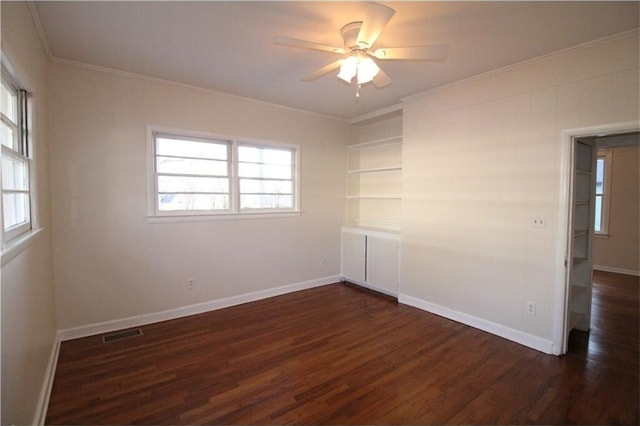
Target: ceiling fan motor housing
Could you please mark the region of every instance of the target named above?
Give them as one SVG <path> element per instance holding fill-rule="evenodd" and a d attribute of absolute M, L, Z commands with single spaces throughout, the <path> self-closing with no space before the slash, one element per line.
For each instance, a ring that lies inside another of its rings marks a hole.
<path fill-rule="evenodd" d="M 362 21 L 355 21 L 344 25 L 340 31 L 344 41 L 344 45 L 347 49 L 351 50 L 358 49 L 365 49 L 370 46 L 361 46 L 357 41 L 361 26 L 362 26 Z"/>

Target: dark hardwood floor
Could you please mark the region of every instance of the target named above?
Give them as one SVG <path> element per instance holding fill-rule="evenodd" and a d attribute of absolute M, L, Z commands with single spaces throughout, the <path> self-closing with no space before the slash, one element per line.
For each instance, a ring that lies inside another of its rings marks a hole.
<path fill-rule="evenodd" d="M 549 356 L 464 325 L 394 302 L 395 300 L 350 285 L 338 284 L 307 290 L 204 314 L 142 327 L 144 335 L 103 345 L 100 335 L 62 343 L 47 419 L 47 424 L 533 424 L 639 424 L 639 278 L 605 273 L 595 273 L 592 333 L 576 333 L 570 337 L 570 353 L 561 357 Z"/>

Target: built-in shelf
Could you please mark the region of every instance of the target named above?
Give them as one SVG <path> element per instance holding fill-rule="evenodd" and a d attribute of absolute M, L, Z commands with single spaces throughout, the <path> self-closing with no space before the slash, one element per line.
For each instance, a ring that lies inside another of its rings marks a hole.
<path fill-rule="evenodd" d="M 576 257 L 574 257 L 573 260 L 573 266 L 574 268 L 579 265 L 586 262 L 587 260 L 586 258 Z"/>
<path fill-rule="evenodd" d="M 403 198 L 399 195 L 395 195 L 391 194 L 389 195 L 351 195 L 347 197 L 348 199 L 352 200 L 365 199 L 374 200 L 378 199 L 382 200 L 386 199 L 393 200 L 399 200 Z"/>
<path fill-rule="evenodd" d="M 364 122 L 350 128 L 350 140 L 352 144 L 347 146 L 347 226 L 377 230 L 381 232 L 390 231 L 399 232 L 401 220 L 402 186 L 402 116 L 400 111 L 390 116 L 384 115 L 379 121 L 370 117 Z"/>
<path fill-rule="evenodd" d="M 576 170 L 576 174 L 579 175 L 587 176 L 591 176 L 592 173 L 590 171 L 586 170 Z"/>
<path fill-rule="evenodd" d="M 574 229 L 574 238 L 577 237 L 583 236 L 587 236 L 588 234 L 588 230 Z"/>
<path fill-rule="evenodd" d="M 573 296 L 577 296 L 584 293 L 588 290 L 588 287 L 587 286 L 580 283 L 574 283 L 576 284 L 572 284 L 572 289 L 571 287 L 572 295 Z"/>
<path fill-rule="evenodd" d="M 370 147 L 385 145 L 389 144 L 402 143 L 402 136 L 393 136 L 362 142 L 355 144 L 349 145 L 348 148 L 353 149 L 360 149 Z"/>
<path fill-rule="evenodd" d="M 349 175 L 350 174 L 371 173 L 380 172 L 397 171 L 402 170 L 402 166 L 389 166 L 391 167 L 386 167 L 368 168 L 362 169 L 348 170 Z"/>

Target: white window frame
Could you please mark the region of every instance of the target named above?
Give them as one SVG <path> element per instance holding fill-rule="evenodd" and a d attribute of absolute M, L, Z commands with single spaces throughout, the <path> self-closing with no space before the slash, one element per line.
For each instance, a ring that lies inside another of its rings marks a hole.
<path fill-rule="evenodd" d="M 148 221 L 153 222 L 191 221 L 223 219 L 244 219 L 264 217 L 287 217 L 298 216 L 300 212 L 300 145 L 238 137 L 233 137 L 215 134 L 155 126 L 147 126 L 147 209 Z M 197 210 L 161 211 L 158 207 L 158 174 L 156 170 L 156 138 L 159 136 L 180 138 L 196 140 L 227 143 L 229 148 L 229 190 L 230 208 L 223 210 Z M 292 175 L 293 195 L 292 208 L 240 209 L 240 190 L 238 168 L 238 150 L 239 146 L 251 146 L 255 147 L 291 150 L 293 155 Z"/>
<path fill-rule="evenodd" d="M 612 153 L 612 151 L 607 149 L 597 150 L 597 159 L 605 161 L 604 162 L 603 185 L 602 200 L 601 222 L 600 231 L 594 231 L 595 235 L 601 237 L 609 237 L 609 231 L 610 202 L 611 186 Z M 594 215 L 594 222 L 595 220 L 595 213 Z M 594 228 L 595 230 L 595 223 Z"/>
<path fill-rule="evenodd" d="M 34 214 L 35 210 L 34 201 L 34 184 L 31 135 L 29 130 L 32 126 L 30 122 L 31 118 L 30 94 L 18 82 L 13 73 L 3 64 L 2 69 L 2 79 L 4 83 L 12 88 L 17 93 L 18 123 L 14 123 L 2 113 L 2 121 L 12 126 L 17 133 L 18 145 L 18 151 L 2 144 L 1 155 L 11 157 L 15 160 L 25 164 L 28 181 L 28 189 L 24 191 L 7 191 L 2 187 L 2 197 L 0 197 L 0 216 L 2 239 L 2 247 L 3 253 L 17 243 L 34 228 Z M 29 201 L 28 221 L 4 229 L 4 208 L 3 204 L 4 194 L 12 192 L 26 193 Z M 0 174 L 2 166 L 0 161 Z"/>

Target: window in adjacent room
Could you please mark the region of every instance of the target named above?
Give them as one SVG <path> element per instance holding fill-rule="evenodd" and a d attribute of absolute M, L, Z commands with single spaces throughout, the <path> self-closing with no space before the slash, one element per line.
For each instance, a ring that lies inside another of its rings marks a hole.
<path fill-rule="evenodd" d="M 27 111 L 28 93 L 15 84 L 7 71 L 3 68 L 1 83 L 1 118 L 0 131 L 2 155 L 2 162 L 1 166 L 2 174 L 2 197 L 3 247 L 11 240 L 31 230 L 31 192 L 30 179 L 29 138 L 27 122 Z"/>
<path fill-rule="evenodd" d="M 607 150 L 598 151 L 596 163 L 595 203 L 594 228 L 596 234 L 608 235 L 609 211 L 609 206 L 611 167 L 611 152 Z"/>
<path fill-rule="evenodd" d="M 261 213 L 284 213 L 297 211 L 297 161 L 298 147 L 257 142 L 246 142 L 224 137 L 189 136 L 187 132 L 178 132 L 151 130 L 153 174 L 150 179 L 154 196 L 150 213 L 155 216 L 180 216 L 241 215 Z"/>

